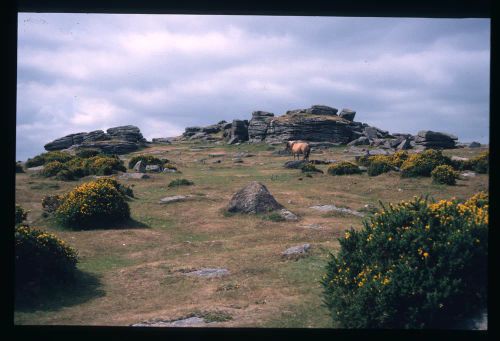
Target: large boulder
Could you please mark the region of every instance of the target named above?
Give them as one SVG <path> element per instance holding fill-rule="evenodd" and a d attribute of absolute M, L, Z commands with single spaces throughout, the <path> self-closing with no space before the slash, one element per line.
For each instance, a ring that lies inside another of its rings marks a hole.
<path fill-rule="evenodd" d="M 338 109 L 323 105 L 312 105 L 308 110 L 307 108 L 306 113 L 310 114 L 321 115 L 337 115 Z"/>
<path fill-rule="evenodd" d="M 139 148 L 138 144 L 133 142 L 121 140 L 116 140 L 112 140 L 98 141 L 93 141 L 85 142 L 77 146 L 78 147 L 84 148 L 97 149 L 104 153 L 111 154 L 126 154 L 135 151 Z"/>
<path fill-rule="evenodd" d="M 50 151 L 60 150 L 65 149 L 77 144 L 80 144 L 83 140 L 87 133 L 83 132 L 79 132 L 81 133 L 70 134 L 60 138 L 56 139 L 55 140 L 48 143 L 44 146 L 45 150 Z"/>
<path fill-rule="evenodd" d="M 112 138 L 101 130 L 95 130 L 97 131 L 92 131 L 83 136 L 83 141 L 81 142 L 86 142 L 99 141 L 108 140 Z"/>
<path fill-rule="evenodd" d="M 248 121 L 240 120 L 233 120 L 230 132 L 230 144 L 239 142 L 248 141 Z"/>
<path fill-rule="evenodd" d="M 353 121 L 356 113 L 356 111 L 346 108 L 343 108 L 339 114 L 339 117 L 343 118 L 349 121 Z"/>
<path fill-rule="evenodd" d="M 274 114 L 269 112 L 261 111 L 256 111 L 252 113 L 252 118 L 249 122 L 248 131 L 249 142 L 259 142 L 265 139 L 267 131 L 270 121 L 274 118 Z"/>
<path fill-rule="evenodd" d="M 265 213 L 276 210 L 282 209 L 285 207 L 278 203 L 268 190 L 265 185 L 255 181 L 252 181 L 246 186 L 234 194 L 228 205 L 227 210 L 228 212 L 253 214 L 260 213 Z"/>
<path fill-rule="evenodd" d="M 417 135 L 414 140 L 415 140 L 416 144 L 423 146 L 427 148 L 442 148 L 446 149 L 451 148 L 455 148 L 458 138 L 457 136 L 451 134 L 440 132 L 436 132 L 428 130 L 419 131 Z"/>
<path fill-rule="evenodd" d="M 130 125 L 115 127 L 107 129 L 107 134 L 113 139 L 122 140 L 135 143 L 140 142 L 145 142 L 144 138 L 138 127 Z"/>

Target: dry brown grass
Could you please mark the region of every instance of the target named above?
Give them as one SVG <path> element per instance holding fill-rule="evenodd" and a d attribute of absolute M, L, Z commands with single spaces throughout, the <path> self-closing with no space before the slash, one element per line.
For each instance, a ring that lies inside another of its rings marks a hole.
<path fill-rule="evenodd" d="M 262 145 L 218 146 L 197 151 L 194 143 L 151 147 L 135 154 L 149 153 L 172 160 L 183 174 L 154 174 L 148 180 L 122 180 L 132 185 L 136 198 L 130 201 L 131 216 L 138 223 L 124 229 L 81 231 L 62 230 L 41 216 L 41 200 L 44 194 L 64 193 L 78 184 L 33 177 L 28 174 L 16 174 L 16 202 L 30 210 L 29 219 L 33 224 L 54 232 L 78 250 L 81 257 L 79 269 L 98 278 L 103 295 L 96 295 L 75 304 L 71 299 L 46 305 L 15 311 L 15 324 L 127 325 L 154 318 L 175 319 L 196 311 L 226 311 L 233 319 L 213 325 L 220 326 L 257 327 L 330 327 L 330 321 L 326 311 L 321 305 L 321 289 L 318 282 L 329 253 L 338 247 L 337 238 L 350 226 L 361 227 L 362 219 L 351 215 L 325 214 L 308 208 L 313 205 L 328 204 L 359 210 L 366 204 L 378 205 L 378 201 L 391 202 L 408 199 L 415 195 L 429 195 L 437 199 L 454 197 L 465 198 L 480 190 L 488 190 L 488 175 L 479 175 L 466 181 L 459 180 L 457 186 L 434 185 L 430 178 L 402 179 L 397 174 L 389 173 L 373 178 L 363 175 L 335 176 L 316 174 L 310 179 L 296 170 L 283 169 L 282 164 L 290 158 L 274 156 Z M 232 194 L 252 180 L 262 181 L 281 204 L 301 217 L 298 222 L 272 222 L 257 216 L 224 215 L 222 211 Z M 211 279 L 187 277 L 183 273 L 202 267 L 225 267 L 231 272 L 229 276 Z M 285 261 L 279 256 L 287 247 L 311 242 L 312 256 L 295 261 Z M 313 155 L 317 159 L 354 159 L 339 148 L 334 148 L 321 154 Z M 165 205 L 157 203 L 163 197 L 178 194 L 193 194 L 193 200 Z M 194 181 L 194 185 L 168 189 L 167 184 L 175 178 L 184 178 Z M 257 156 L 244 158 L 244 164 L 233 164 L 231 157 L 237 151 L 248 151 Z M 482 149 L 459 149 L 445 153 L 468 157 L 479 153 Z M 322 229 L 301 228 L 304 224 L 320 224 Z M 226 153 L 225 157 L 213 158 L 207 156 L 214 153 Z M 39 183 L 59 184 L 59 189 L 50 187 Z M 222 163 L 212 163 L 219 158 Z"/>

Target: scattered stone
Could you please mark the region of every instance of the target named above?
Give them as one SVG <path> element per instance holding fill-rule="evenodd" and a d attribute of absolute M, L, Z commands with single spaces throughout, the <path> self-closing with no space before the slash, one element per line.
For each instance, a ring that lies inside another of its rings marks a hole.
<path fill-rule="evenodd" d="M 476 175 L 476 173 L 471 171 L 466 171 L 468 172 L 464 172 L 460 174 L 460 177 L 463 179 L 467 179 L 473 177 L 477 176 Z"/>
<path fill-rule="evenodd" d="M 423 130 L 418 132 L 417 136 L 415 136 L 415 142 L 420 145 L 422 145 L 428 148 L 444 148 L 446 149 L 451 148 L 455 148 L 458 138 L 454 135 L 441 132 L 436 132 L 427 130 Z"/>
<path fill-rule="evenodd" d="M 471 142 L 468 146 L 470 148 L 476 148 L 481 147 L 481 143 L 474 141 L 475 142 Z"/>
<path fill-rule="evenodd" d="M 196 276 L 209 278 L 220 277 L 225 276 L 230 274 L 229 270 L 224 268 L 203 268 L 198 270 L 186 273 L 186 275 L 191 276 Z"/>
<path fill-rule="evenodd" d="M 463 157 L 455 156 L 451 156 L 451 160 L 454 161 L 467 161 L 470 159 Z"/>
<path fill-rule="evenodd" d="M 159 202 L 160 204 L 164 204 L 178 202 L 184 201 L 192 196 L 186 195 L 188 196 L 181 195 L 177 195 L 175 196 L 171 196 L 162 198 Z"/>
<path fill-rule="evenodd" d="M 380 149 L 373 149 L 368 151 L 368 155 L 372 156 L 373 155 L 388 155 L 392 154 L 390 150 Z"/>
<path fill-rule="evenodd" d="M 408 139 L 404 139 L 401 143 L 397 145 L 396 149 L 399 150 L 406 150 L 411 148 L 411 141 Z"/>
<path fill-rule="evenodd" d="M 146 174 L 142 173 L 124 173 L 119 177 L 122 179 L 146 179 L 150 178 L 150 176 Z"/>
<path fill-rule="evenodd" d="M 228 205 L 227 210 L 231 212 L 249 213 L 253 214 L 258 213 L 267 213 L 274 210 L 283 209 L 284 207 L 275 200 L 268 190 L 265 185 L 255 181 L 252 181 L 247 185 L 236 193 L 233 196 Z"/>
<path fill-rule="evenodd" d="M 133 170 L 140 173 L 144 173 L 146 171 L 146 167 L 142 160 L 140 160 L 134 165 Z"/>
<path fill-rule="evenodd" d="M 354 154 L 359 156 L 366 155 L 368 154 L 368 150 L 364 148 L 360 148 L 355 146 L 352 146 L 347 149 L 344 150 L 345 153 L 349 153 Z"/>
<path fill-rule="evenodd" d="M 313 105 L 308 109 L 306 111 L 307 114 L 324 115 L 331 115 L 336 116 L 338 111 L 338 109 L 323 105 Z"/>
<path fill-rule="evenodd" d="M 349 146 L 367 145 L 370 145 L 370 140 L 369 138 L 365 136 L 362 136 L 352 141 L 347 144 Z"/>
<path fill-rule="evenodd" d="M 131 326 L 136 327 L 194 327 L 199 326 L 206 325 L 205 319 L 195 316 L 192 317 L 190 317 L 178 320 L 170 321 L 159 320 L 147 321 L 131 325 Z"/>
<path fill-rule="evenodd" d="M 239 153 L 235 153 L 234 156 L 235 158 L 239 158 L 252 157 L 256 155 L 254 154 L 253 154 L 246 152 L 237 152 Z"/>
<path fill-rule="evenodd" d="M 283 167 L 285 168 L 292 169 L 299 169 L 303 167 L 303 166 L 307 164 L 307 161 L 303 160 L 295 160 L 293 161 L 286 161 Z"/>
<path fill-rule="evenodd" d="M 363 172 L 366 172 L 368 168 L 365 166 L 358 166 L 359 170 Z"/>
<path fill-rule="evenodd" d="M 169 168 L 165 168 L 161 171 L 164 173 L 175 173 L 180 172 L 176 169 Z"/>
<path fill-rule="evenodd" d="M 309 163 L 316 165 L 323 164 L 330 164 L 336 162 L 335 160 L 320 160 L 312 159 L 314 160 L 309 160 Z"/>
<path fill-rule="evenodd" d="M 146 165 L 145 170 L 148 172 L 155 172 L 157 173 L 162 171 L 162 168 L 158 165 Z"/>
<path fill-rule="evenodd" d="M 316 205 L 314 206 L 309 207 L 316 210 L 317 210 L 321 212 L 328 212 L 333 211 L 350 214 L 360 217 L 364 217 L 364 214 L 360 212 L 346 208 L 341 208 L 334 205 Z"/>
<path fill-rule="evenodd" d="M 309 243 L 304 244 L 288 248 L 282 253 L 282 257 L 287 258 L 298 258 L 307 255 L 311 247 Z"/>
<path fill-rule="evenodd" d="M 152 141 L 153 143 L 164 144 L 171 144 L 171 143 L 173 139 L 172 137 L 168 137 L 166 138 L 153 138 Z"/>
<path fill-rule="evenodd" d="M 220 163 L 223 161 L 219 160 L 215 160 L 211 163 L 217 164 L 215 163 Z"/>
<path fill-rule="evenodd" d="M 299 226 L 303 228 L 314 229 L 322 229 L 324 228 L 320 225 L 315 223 L 311 224 L 307 224 L 301 225 Z"/>
<path fill-rule="evenodd" d="M 243 163 L 243 160 L 240 158 L 233 158 L 233 162 L 236 163 Z"/>
<path fill-rule="evenodd" d="M 293 221 L 298 220 L 298 217 L 293 213 L 292 212 L 285 209 L 281 209 L 279 212 L 280 216 L 284 218 L 285 220 L 289 221 Z"/>
<path fill-rule="evenodd" d="M 220 157 L 224 157 L 227 155 L 224 153 L 210 153 L 212 154 L 208 154 L 208 156 L 214 158 Z"/>

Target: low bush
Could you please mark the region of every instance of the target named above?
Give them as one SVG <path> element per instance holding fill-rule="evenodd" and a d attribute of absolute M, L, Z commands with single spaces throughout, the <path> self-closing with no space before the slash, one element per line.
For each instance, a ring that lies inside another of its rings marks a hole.
<path fill-rule="evenodd" d="M 29 211 L 27 211 L 19 205 L 16 204 L 15 207 L 15 225 L 22 224 L 24 220 L 26 220 L 28 212 Z"/>
<path fill-rule="evenodd" d="M 76 152 L 76 156 L 80 158 L 88 158 L 96 156 L 101 155 L 101 154 L 100 150 L 94 149 L 83 149 Z"/>
<path fill-rule="evenodd" d="M 56 211 L 57 209 L 61 204 L 63 200 L 63 196 L 59 195 L 47 195 L 45 196 L 44 196 L 41 203 L 42 205 L 43 211 L 47 213 L 52 213 Z"/>
<path fill-rule="evenodd" d="M 479 193 L 464 202 L 442 200 L 436 203 L 420 198 L 385 207 L 364 222 L 363 228 L 358 231 L 352 229 L 345 233 L 345 238 L 339 239 L 340 249 L 336 255 L 331 255 L 322 280 L 324 291 L 324 302 L 330 311 L 332 318 L 340 327 L 349 328 L 446 328 L 484 308 L 487 302 L 488 236 L 488 196 L 484 193 Z"/>
<path fill-rule="evenodd" d="M 157 165 L 162 166 L 166 162 L 162 160 L 151 155 L 138 155 L 131 158 L 128 164 L 128 169 L 132 169 L 138 161 L 142 161 L 145 165 Z"/>
<path fill-rule="evenodd" d="M 96 183 L 101 184 L 108 184 L 112 186 L 125 196 L 134 197 L 134 195 L 133 191 L 131 187 L 120 183 L 115 180 L 116 179 L 107 178 L 104 178 L 96 180 Z"/>
<path fill-rule="evenodd" d="M 58 161 L 52 161 L 46 164 L 45 163 L 43 170 L 41 171 L 41 175 L 46 177 L 50 177 L 55 176 L 61 171 L 66 169 L 66 168 L 63 163 L 62 163 Z"/>
<path fill-rule="evenodd" d="M 85 159 L 85 168 L 89 174 L 102 175 L 112 175 L 115 171 L 119 171 L 126 172 L 126 169 L 123 164 L 123 161 L 116 156 L 103 156 L 100 155 Z"/>
<path fill-rule="evenodd" d="M 17 162 L 16 161 L 15 168 L 15 173 L 24 173 L 24 170 L 21 164 Z"/>
<path fill-rule="evenodd" d="M 174 187 L 183 186 L 192 185 L 195 183 L 191 181 L 186 179 L 174 179 L 176 180 L 172 180 L 168 185 L 168 187 Z"/>
<path fill-rule="evenodd" d="M 404 162 L 405 161 L 409 158 L 409 156 L 408 152 L 403 150 L 400 150 L 391 155 L 391 164 L 396 167 L 400 168 Z"/>
<path fill-rule="evenodd" d="M 471 160 L 472 165 L 472 169 L 478 173 L 488 173 L 489 171 L 489 151 L 485 151 L 480 154 L 476 157 L 472 159 Z"/>
<path fill-rule="evenodd" d="M 15 285 L 18 292 L 29 286 L 34 284 L 38 286 L 65 280 L 72 277 L 78 260 L 76 250 L 66 245 L 64 241 L 58 238 L 53 234 L 26 226 L 20 225 L 15 227 Z"/>
<path fill-rule="evenodd" d="M 55 210 L 55 215 L 60 224 L 66 227 L 72 227 L 85 229 L 102 227 L 108 224 L 122 221 L 130 218 L 130 210 L 123 194 L 117 188 L 116 181 L 109 179 L 101 179 L 85 183 L 77 187 L 63 197 L 61 205 Z"/>
<path fill-rule="evenodd" d="M 450 158 L 443 155 L 441 151 L 437 150 L 430 149 L 422 152 L 422 153 L 410 155 L 407 160 L 404 161 L 401 166 L 401 175 L 404 177 L 417 177 L 421 176 L 428 177 L 430 176 L 433 169 L 438 166 L 443 165 L 451 165 L 452 163 Z"/>
<path fill-rule="evenodd" d="M 317 168 L 312 164 L 310 163 L 306 163 L 301 167 L 301 171 L 304 173 L 314 172 L 323 173 L 323 171 Z"/>
<path fill-rule="evenodd" d="M 454 171 L 452 167 L 448 165 L 441 165 L 436 167 L 435 167 L 431 173 L 431 176 L 434 183 L 444 184 L 449 185 L 454 185 L 456 184 L 456 180 L 458 177 L 458 172 Z"/>
<path fill-rule="evenodd" d="M 57 161 L 63 163 L 64 163 L 70 160 L 73 156 L 70 154 L 65 152 L 59 151 L 53 151 L 44 153 L 38 155 L 33 158 L 29 158 L 26 162 L 26 167 L 35 167 L 40 166 L 53 161 Z"/>
<path fill-rule="evenodd" d="M 394 169 L 394 167 L 392 163 L 392 160 L 390 156 L 378 155 L 369 158 L 369 164 L 367 168 L 367 174 L 370 176 L 376 176 L 390 171 Z"/>
<path fill-rule="evenodd" d="M 327 172 L 332 175 L 356 174 L 361 173 L 361 171 L 357 165 L 351 162 L 345 161 L 340 161 L 342 162 L 335 163 L 329 166 Z"/>

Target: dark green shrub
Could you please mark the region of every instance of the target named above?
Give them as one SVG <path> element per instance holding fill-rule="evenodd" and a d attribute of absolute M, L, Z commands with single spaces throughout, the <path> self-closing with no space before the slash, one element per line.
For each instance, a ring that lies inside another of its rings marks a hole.
<path fill-rule="evenodd" d="M 25 220 L 26 220 L 28 212 L 19 205 L 16 204 L 15 207 L 15 223 L 16 225 L 20 224 Z"/>
<path fill-rule="evenodd" d="M 450 158 L 443 155 L 441 151 L 437 150 L 430 149 L 422 152 L 422 153 L 410 155 L 407 160 L 404 161 L 401 166 L 401 175 L 404 177 L 417 177 L 421 176 L 428 177 L 431 175 L 432 170 L 436 167 L 440 165 L 451 165 L 452 163 Z"/>
<path fill-rule="evenodd" d="M 361 155 L 363 156 L 356 157 L 356 161 L 359 166 L 361 166 L 368 167 L 370 164 L 370 156 L 368 155 Z"/>
<path fill-rule="evenodd" d="M 86 229 L 102 227 L 108 224 L 122 221 L 130 218 L 130 210 L 123 194 L 117 188 L 116 181 L 109 179 L 101 179 L 85 183 L 77 187 L 63 197 L 61 205 L 56 209 L 55 214 L 61 225 L 68 227 L 74 227 Z"/>
<path fill-rule="evenodd" d="M 169 183 L 168 187 L 175 187 L 182 186 L 191 185 L 195 184 L 191 181 L 186 179 L 175 179 Z"/>
<path fill-rule="evenodd" d="M 59 151 L 50 151 L 52 152 L 43 153 L 38 155 L 31 159 L 31 158 L 26 161 L 26 167 L 33 167 L 40 166 L 53 161 L 57 161 L 63 163 L 69 161 L 72 157 L 73 156 L 68 153 Z"/>
<path fill-rule="evenodd" d="M 133 191 L 131 187 L 120 183 L 115 180 L 116 179 L 106 178 L 102 178 L 97 180 L 96 179 L 96 183 L 101 184 L 108 184 L 112 186 L 125 196 L 134 197 L 134 195 Z"/>
<path fill-rule="evenodd" d="M 43 170 L 41 171 L 41 175 L 47 177 L 55 176 L 56 175 L 61 171 L 66 169 L 66 168 L 63 163 L 62 163 L 58 161 L 52 161 L 50 162 L 45 164 Z"/>
<path fill-rule="evenodd" d="M 464 203 L 443 200 L 435 203 L 419 198 L 382 209 L 368 220 L 359 232 L 353 229 L 345 233 L 345 238 L 340 239 L 340 251 L 335 255 L 331 255 L 322 283 L 324 290 L 324 302 L 330 311 L 332 318 L 341 328 L 420 328 L 447 327 L 485 307 L 487 300 L 488 213 L 487 194 L 479 193 Z"/>
<path fill-rule="evenodd" d="M 15 168 L 15 173 L 24 173 L 24 170 L 21 164 L 17 162 L 16 161 Z"/>
<path fill-rule="evenodd" d="M 15 227 L 15 281 L 16 291 L 22 291 L 26 287 L 33 284 L 42 285 L 64 280 L 72 277 L 76 268 L 77 260 L 77 252 L 72 248 L 66 245 L 64 241 L 59 239 L 53 234 L 26 226 L 21 225 Z"/>
<path fill-rule="evenodd" d="M 101 154 L 100 150 L 94 149 L 83 149 L 76 152 L 76 156 L 80 158 L 88 158 L 96 156 L 101 155 Z"/>
<path fill-rule="evenodd" d="M 122 160 L 115 156 L 107 156 L 100 155 L 85 159 L 85 169 L 88 174 L 103 175 L 110 175 L 117 171 L 121 171 L 125 173 L 126 169 L 123 164 Z"/>
<path fill-rule="evenodd" d="M 368 166 L 367 169 L 367 174 L 370 176 L 376 176 L 390 171 L 394 169 L 394 168 L 393 164 L 392 166 L 391 157 L 388 156 L 379 155 L 371 157 L 370 156 L 370 161 Z"/>
<path fill-rule="evenodd" d="M 170 163 L 165 163 L 167 164 L 164 164 L 163 168 L 168 169 L 177 170 L 177 167 L 174 165 Z"/>
<path fill-rule="evenodd" d="M 476 157 L 471 160 L 472 165 L 472 169 L 478 173 L 488 173 L 489 169 L 489 151 L 486 151 L 481 153 L 478 157 Z"/>
<path fill-rule="evenodd" d="M 342 162 L 335 163 L 329 166 L 327 170 L 329 174 L 334 175 L 356 174 L 361 173 L 361 171 L 357 165 L 351 162 L 345 161 L 340 161 Z"/>
<path fill-rule="evenodd" d="M 456 184 L 456 180 L 458 177 L 458 172 L 454 171 L 452 167 L 448 165 L 442 165 L 434 168 L 432 172 L 431 171 L 431 176 L 434 183 L 445 184 L 450 185 L 454 185 Z"/>
<path fill-rule="evenodd" d="M 128 169 L 132 169 L 138 161 L 142 161 L 145 165 L 157 165 L 162 166 L 165 162 L 162 160 L 151 155 L 138 155 L 131 158 L 128 164 Z"/>
<path fill-rule="evenodd" d="M 310 163 L 306 163 L 301 167 L 301 171 L 304 173 L 313 172 L 323 173 L 323 171 L 317 168 L 312 164 Z"/>
<path fill-rule="evenodd" d="M 281 222 L 287 220 L 278 212 L 272 212 L 267 215 L 264 215 L 263 218 L 265 220 L 267 220 L 275 222 Z"/>

